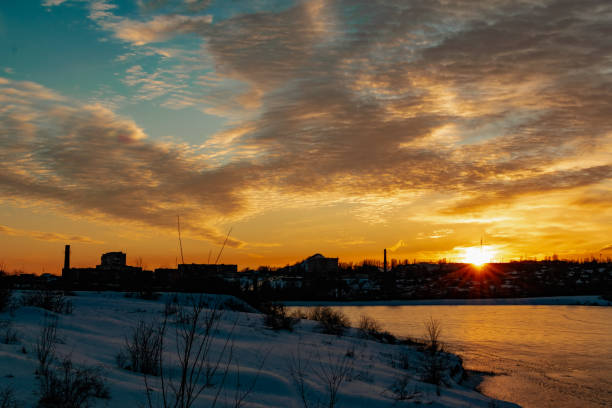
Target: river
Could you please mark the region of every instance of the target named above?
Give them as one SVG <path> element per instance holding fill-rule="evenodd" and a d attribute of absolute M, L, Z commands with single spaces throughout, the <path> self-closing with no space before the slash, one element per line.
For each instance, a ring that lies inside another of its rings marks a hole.
<path fill-rule="evenodd" d="M 424 321 L 431 317 L 439 321 L 442 326 L 441 338 L 446 350 L 461 355 L 466 369 L 496 373 L 491 376 L 485 376 L 480 388 L 484 394 L 499 399 L 514 402 L 526 408 L 563 407 L 612 407 L 612 307 L 582 306 L 490 305 L 410 305 L 376 306 L 332 306 L 343 311 L 356 326 L 361 315 L 366 315 L 379 321 L 385 329 L 397 335 L 418 338 L 424 337 Z"/>

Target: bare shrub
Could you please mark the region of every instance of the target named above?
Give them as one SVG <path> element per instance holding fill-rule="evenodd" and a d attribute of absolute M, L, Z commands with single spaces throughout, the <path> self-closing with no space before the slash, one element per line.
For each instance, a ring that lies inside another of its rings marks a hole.
<path fill-rule="evenodd" d="M 216 406 L 219 395 L 224 386 L 233 356 L 233 328 L 225 338 L 221 339 L 221 349 L 215 354 L 212 349 L 223 313 L 215 304 L 208 309 L 208 304 L 201 295 L 199 299 L 191 298 L 191 303 L 188 307 L 180 306 L 176 314 L 175 335 L 177 341 L 176 353 L 179 364 L 179 372 L 178 379 L 168 373 L 164 368 L 164 340 L 170 317 L 166 314 L 158 329 L 161 341 L 160 349 L 159 370 L 161 398 L 154 399 L 153 389 L 149 387 L 149 379 L 145 373 L 144 377 L 148 407 L 160 406 L 164 407 L 185 408 L 192 407 L 206 388 L 217 388 L 213 398 L 212 407 Z"/>
<path fill-rule="evenodd" d="M 131 336 L 125 338 L 125 348 L 117 355 L 117 362 L 119 367 L 144 374 L 159 375 L 159 363 L 161 356 L 161 350 L 162 342 L 159 324 L 146 322 L 141 320 L 133 331 Z"/>
<path fill-rule="evenodd" d="M 36 373 L 44 377 L 48 373 L 50 366 L 55 358 L 55 352 L 57 340 L 57 326 L 58 320 L 56 316 L 45 313 L 45 317 L 42 329 L 37 339 L 36 346 L 36 354 L 39 362 L 39 366 Z"/>
<path fill-rule="evenodd" d="M 0 320 L 0 343 L 5 344 L 17 344 L 19 341 L 18 334 L 13 328 L 12 321 L 8 320 Z"/>
<path fill-rule="evenodd" d="M 409 401 L 414 400 L 420 397 L 421 393 L 417 386 L 414 382 L 409 374 L 404 374 L 396 379 L 389 388 L 392 394 L 392 398 L 396 401 Z"/>
<path fill-rule="evenodd" d="M 362 315 L 359 322 L 358 331 L 359 335 L 364 338 L 369 339 L 375 340 L 381 342 L 392 344 L 396 343 L 396 338 L 392 334 L 387 331 L 383 330 L 379 322 L 372 318 L 364 315 Z"/>
<path fill-rule="evenodd" d="M 135 298 L 145 300 L 158 300 L 161 296 L 161 294 L 148 289 L 144 289 L 136 292 L 126 292 L 123 297 L 130 298 Z"/>
<path fill-rule="evenodd" d="M 71 314 L 73 311 L 73 307 L 72 302 L 68 299 L 66 297 L 62 291 L 56 291 L 45 289 L 33 291 L 22 294 L 21 303 L 24 306 L 29 306 L 38 307 L 55 313 L 66 314 Z"/>
<path fill-rule="evenodd" d="M 12 299 L 13 295 L 13 290 L 5 273 L 3 270 L 2 264 L 0 264 L 0 312 L 7 310 L 11 304 Z"/>
<path fill-rule="evenodd" d="M 348 352 L 343 356 L 334 357 L 331 353 L 328 353 L 327 363 L 320 361 L 319 367 L 314 370 L 315 373 L 320 380 L 322 380 L 326 387 L 327 393 L 328 408 L 334 408 L 338 402 L 338 393 L 343 383 L 350 380 L 353 372 L 354 360 Z M 351 355 L 354 356 L 354 349 Z"/>
<path fill-rule="evenodd" d="M 261 358 L 258 365 L 256 374 L 252 380 L 244 388 L 240 378 L 240 366 L 239 362 L 234 363 L 236 373 L 235 378 L 235 389 L 233 399 L 233 408 L 240 408 L 245 404 L 248 397 L 253 391 L 260 376 L 266 360 L 269 354 L 269 351 Z"/>
<path fill-rule="evenodd" d="M 232 297 L 225 299 L 221 304 L 221 309 L 226 310 L 240 312 L 252 312 L 255 310 L 245 302 L 239 299 Z"/>
<path fill-rule="evenodd" d="M 297 308 L 299 309 L 295 309 L 290 315 L 292 317 L 299 320 L 304 320 L 309 318 L 308 313 L 307 313 L 301 309 Z"/>
<path fill-rule="evenodd" d="M 397 368 L 405 370 L 410 369 L 412 365 L 411 358 L 411 352 L 406 349 L 402 349 L 393 356 L 391 360 L 391 365 L 393 368 Z"/>
<path fill-rule="evenodd" d="M 293 381 L 293 383 L 299 395 L 304 408 L 309 408 L 312 406 L 310 396 L 310 392 L 306 377 L 307 373 L 311 371 L 308 362 L 302 357 L 300 344 L 298 344 L 296 353 L 292 355 L 288 365 L 289 373 Z"/>
<path fill-rule="evenodd" d="M 300 398 L 304 408 L 321 407 L 333 408 L 337 406 L 339 399 L 339 392 L 343 384 L 352 378 L 354 366 L 354 359 L 351 354 L 354 356 L 354 351 L 351 353 L 346 353 L 335 356 L 330 352 L 325 360 L 318 354 L 318 364 L 312 368 L 302 356 L 299 345 L 298 346 L 297 353 L 293 355 L 289 363 L 289 372 Z M 312 373 L 314 377 L 313 381 L 324 385 L 326 392 L 326 397 L 324 401 L 317 400 L 312 402 L 311 395 L 312 395 L 307 377 L 308 373 Z"/>
<path fill-rule="evenodd" d="M 164 316 L 171 316 L 177 314 L 179 310 L 178 301 L 177 297 L 175 294 L 174 297 L 166 300 L 164 310 Z"/>
<path fill-rule="evenodd" d="M 309 318 L 319 322 L 319 326 L 322 332 L 328 334 L 332 334 L 340 336 L 344 333 L 345 329 L 350 326 L 350 322 L 347 316 L 340 311 L 332 309 L 331 307 L 323 306 L 325 307 L 318 306 L 311 310 Z"/>
<path fill-rule="evenodd" d="M 362 336 L 369 337 L 371 334 L 381 332 L 382 328 L 376 320 L 365 315 L 362 315 L 360 318 L 358 327 L 359 331 Z"/>
<path fill-rule="evenodd" d="M 41 378 L 41 395 L 38 404 L 39 407 L 50 408 L 72 408 L 89 407 L 95 398 L 109 399 L 110 395 L 99 370 L 94 368 L 80 368 L 74 367 L 70 359 L 64 359 L 58 368 L 47 370 Z"/>
<path fill-rule="evenodd" d="M 262 307 L 262 311 L 265 313 L 264 318 L 264 325 L 273 330 L 284 330 L 293 331 L 294 327 L 300 320 L 288 314 L 286 309 L 284 305 L 280 304 L 269 304 Z"/>
<path fill-rule="evenodd" d="M 35 346 L 39 365 L 36 372 L 40 383 L 40 398 L 37 406 L 48 408 L 66 408 L 89 407 L 92 398 L 108 398 L 108 391 L 101 377 L 99 370 L 90 368 L 84 369 L 74 367 L 68 358 L 64 359 L 59 366 L 54 364 L 56 359 L 55 351 L 58 340 L 57 333 L 58 318 L 54 315 L 45 314 L 45 318 Z"/>
<path fill-rule="evenodd" d="M 7 287 L 0 287 L 0 312 L 3 312 L 8 309 L 11 304 L 12 296 L 12 289 L 11 289 Z"/>
<path fill-rule="evenodd" d="M 19 405 L 15 397 L 14 391 L 11 387 L 8 386 L 0 388 L 0 408 L 18 408 Z"/>
<path fill-rule="evenodd" d="M 426 339 L 428 344 L 429 350 L 433 353 L 437 352 L 440 348 L 441 323 L 437 320 L 430 317 L 430 319 L 424 323 L 426 332 Z"/>
<path fill-rule="evenodd" d="M 439 396 L 440 390 L 439 386 L 442 384 L 445 369 L 443 353 L 437 352 L 431 353 L 422 353 L 422 363 L 420 369 L 420 377 L 422 381 L 438 386 L 436 390 Z"/>

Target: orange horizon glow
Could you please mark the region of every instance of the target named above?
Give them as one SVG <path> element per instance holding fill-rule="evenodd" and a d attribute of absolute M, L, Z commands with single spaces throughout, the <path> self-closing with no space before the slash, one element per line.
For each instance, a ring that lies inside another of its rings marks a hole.
<path fill-rule="evenodd" d="M 303 250 L 271 246 L 261 252 L 268 254 L 255 257 L 241 249 L 225 248 L 219 263 L 237 264 L 239 270 L 262 266 L 279 267 L 296 263 L 315 253 L 321 253 L 326 256 L 339 258 L 340 263 L 354 263 L 359 264 L 364 260 L 382 260 L 382 250 L 371 248 L 358 253 L 353 253 L 333 245 L 326 247 L 315 245 Z M 71 243 L 71 267 L 91 267 L 99 264 L 102 253 L 121 250 L 127 254 L 127 264 L 135 266 L 142 265 L 144 269 L 152 270 L 159 267 L 175 267 L 180 260 L 180 253 L 173 254 L 173 246 L 177 246 L 175 240 L 170 238 L 160 244 L 149 241 L 150 247 L 139 245 L 110 245 L 106 243 Z M 486 264 L 524 260 L 536 260 L 553 259 L 553 253 L 537 256 L 512 256 L 492 245 L 485 245 L 481 248 L 478 244 L 471 246 L 460 246 L 449 252 L 428 253 L 394 252 L 388 250 L 388 261 L 428 262 L 433 263 L 441 261 L 452 263 L 456 262 L 470 264 L 480 271 Z M 0 260 L 0 268 L 7 272 L 41 273 L 62 274 L 64 242 L 38 243 L 42 249 L 39 253 L 31 252 L 24 256 L 14 258 L 4 255 Z M 185 263 L 209 263 L 209 251 L 213 263 L 220 248 L 212 245 L 205 246 L 199 241 L 185 240 Z M 608 260 L 609 256 L 600 258 L 592 254 L 585 253 L 572 256 L 558 255 L 559 260 L 581 261 L 587 259 L 597 259 Z M 16 248 L 16 253 L 20 252 L 22 248 Z"/>

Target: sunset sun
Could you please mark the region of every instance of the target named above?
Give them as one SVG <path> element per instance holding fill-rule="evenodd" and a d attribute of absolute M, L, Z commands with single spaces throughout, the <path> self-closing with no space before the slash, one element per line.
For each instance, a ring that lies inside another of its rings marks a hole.
<path fill-rule="evenodd" d="M 481 266 L 492 261 L 496 255 L 496 251 L 492 247 L 488 246 L 476 246 L 464 248 L 461 257 L 462 262 L 470 263 L 476 266 Z"/>

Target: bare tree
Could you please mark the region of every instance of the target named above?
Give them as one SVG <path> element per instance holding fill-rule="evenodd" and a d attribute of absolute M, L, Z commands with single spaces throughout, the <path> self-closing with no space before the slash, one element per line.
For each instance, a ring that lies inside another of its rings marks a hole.
<path fill-rule="evenodd" d="M 431 352 L 434 353 L 438 351 L 440 346 L 440 342 L 439 342 L 441 331 L 441 323 L 437 320 L 430 317 L 429 320 L 424 323 L 425 327 L 428 344 Z"/>
<path fill-rule="evenodd" d="M 444 368 L 444 363 L 442 353 L 440 353 L 440 345 L 441 323 L 431 317 L 425 323 L 426 335 L 430 352 L 423 355 L 423 359 L 421 379 L 426 382 L 436 385 L 436 393 L 440 396 L 440 386 L 442 379 Z"/>

